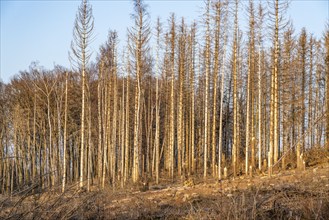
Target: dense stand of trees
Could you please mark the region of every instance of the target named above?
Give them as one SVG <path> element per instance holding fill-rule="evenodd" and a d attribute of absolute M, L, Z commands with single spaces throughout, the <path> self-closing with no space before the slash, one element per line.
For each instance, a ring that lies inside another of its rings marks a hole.
<path fill-rule="evenodd" d="M 72 70 L 57 65 L 53 70 L 46 70 L 37 63 L 32 63 L 28 71 L 19 72 L 8 84 L 0 83 L 0 193 L 12 193 L 30 185 L 38 189 L 45 189 L 61 185 L 63 192 L 68 184 L 79 183 L 79 187 L 123 187 L 130 182 L 154 180 L 157 184 L 163 180 L 177 181 L 193 176 L 222 179 L 226 177 L 226 169 L 229 175 L 251 174 L 255 170 L 268 171 L 270 176 L 276 168 L 286 169 L 287 165 L 302 168 L 304 162 L 303 155 L 309 148 L 329 146 L 329 23 L 323 35 L 317 37 L 303 29 L 297 33 L 291 23 L 283 19 L 287 3 L 276 0 L 266 3 L 249 1 L 247 5 L 237 1 L 205 1 L 204 13 L 200 22 L 186 23 L 185 18 L 178 19 L 173 13 L 166 23 L 157 19 L 156 26 L 152 27 L 146 5 L 142 0 L 133 0 L 133 15 L 134 25 L 128 29 L 127 42 L 122 51 L 118 50 L 119 39 L 116 31 L 109 31 L 108 39 L 100 48 L 96 61 L 88 63 L 90 56 L 89 44 L 92 39 L 93 23 L 92 6 L 84 0 L 79 7 L 75 24 L 71 54 Z M 239 20 L 242 7 L 247 12 L 248 24 L 246 31 L 240 29 Z"/>

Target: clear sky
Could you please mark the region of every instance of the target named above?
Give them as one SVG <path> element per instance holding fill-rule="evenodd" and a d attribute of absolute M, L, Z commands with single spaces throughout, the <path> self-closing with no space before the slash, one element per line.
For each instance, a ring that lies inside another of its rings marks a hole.
<path fill-rule="evenodd" d="M 69 68 L 68 54 L 72 37 L 72 32 L 75 15 L 81 0 L 36 0 L 32 1 L 28 0 L 0 0 L 1 5 L 0 18 L 1 22 L 0 41 L 1 52 L 0 63 L 0 77 L 5 83 L 9 82 L 11 77 L 16 74 L 21 70 L 27 70 L 32 61 L 39 61 L 40 65 L 52 69 L 55 63 Z M 132 25 L 130 15 L 134 9 L 130 0 L 101 0 L 95 1 L 91 0 L 95 22 L 95 39 L 91 46 L 93 53 L 93 60 L 97 53 L 100 45 L 106 41 L 107 36 L 109 29 L 118 31 L 119 35 L 119 40 L 122 42 L 126 41 L 126 29 Z M 329 4 L 327 0 L 292 0 L 288 14 L 292 20 L 297 33 L 304 27 L 316 36 L 321 37 L 326 23 L 329 17 Z M 148 5 L 148 10 L 151 16 L 151 25 L 155 23 L 157 16 L 159 16 L 165 24 L 171 12 L 175 12 L 178 18 L 184 16 L 187 21 L 198 20 L 201 14 L 201 8 L 204 4 L 204 0 L 159 0 L 147 1 L 144 2 Z"/>

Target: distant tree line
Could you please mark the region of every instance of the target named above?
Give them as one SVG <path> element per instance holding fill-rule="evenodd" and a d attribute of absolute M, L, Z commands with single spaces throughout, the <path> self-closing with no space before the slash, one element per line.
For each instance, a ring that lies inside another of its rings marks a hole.
<path fill-rule="evenodd" d="M 127 41 L 122 51 L 118 50 L 118 34 L 114 31 L 110 31 L 106 42 L 100 46 L 97 59 L 90 62 L 90 43 L 93 38 L 93 17 L 91 4 L 83 0 L 77 12 L 70 55 L 71 70 L 58 65 L 51 70 L 46 70 L 37 63 L 32 63 L 28 70 L 15 75 L 8 84 L 0 83 L 0 192 L 8 194 L 23 190 L 26 186 L 45 189 L 61 186 L 63 192 L 68 185 L 77 184 L 81 187 L 123 187 L 131 182 L 135 183 L 147 179 L 159 183 L 164 180 L 179 181 L 191 176 L 220 179 L 260 171 L 271 175 L 274 170 L 295 166 L 300 169 L 304 166 L 303 153 L 314 147 L 329 149 L 329 23 L 325 28 L 323 36 L 317 37 L 303 29 L 297 34 L 292 23 L 283 18 L 288 5 L 286 1 L 273 0 L 266 4 L 261 1 L 256 4 L 252 0 L 244 5 L 239 1 L 218 0 L 214 1 L 206 0 L 201 20 L 187 24 L 183 17 L 178 19 L 174 13 L 163 24 L 158 17 L 155 27 L 152 27 L 146 4 L 141 0 L 133 0 L 133 26 L 128 29 Z M 246 31 L 240 30 L 239 13 L 244 6 L 247 12 L 248 26 Z"/>

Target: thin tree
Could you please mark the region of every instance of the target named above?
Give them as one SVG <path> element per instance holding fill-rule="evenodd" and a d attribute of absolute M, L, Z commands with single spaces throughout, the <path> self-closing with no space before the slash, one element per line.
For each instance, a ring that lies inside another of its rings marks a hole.
<path fill-rule="evenodd" d="M 327 114 L 326 121 L 326 142 L 328 150 L 329 148 L 329 24 L 328 22 L 324 37 L 325 56 L 325 60 L 326 84 L 326 116 Z"/>
<path fill-rule="evenodd" d="M 126 81 L 126 90 L 125 117 L 126 122 L 125 131 L 125 163 L 124 178 L 124 182 L 126 182 L 128 177 L 129 171 L 129 166 L 130 140 L 130 116 L 129 112 L 130 103 L 129 99 L 130 91 L 129 86 L 130 88 L 129 79 L 130 81 L 131 68 L 129 56 L 129 53 L 127 53 L 127 63 L 126 68 L 127 72 Z"/>
<path fill-rule="evenodd" d="M 310 130 L 310 131 L 308 134 L 308 142 L 310 146 L 314 146 L 314 129 L 313 122 L 314 116 L 313 118 L 314 113 L 313 109 L 313 73 L 314 69 L 313 65 L 314 61 L 314 38 L 311 34 L 308 44 L 309 44 L 309 74 L 308 81 L 309 79 L 308 86 L 308 92 L 309 90 L 308 99 L 308 126 Z"/>
<path fill-rule="evenodd" d="M 233 141 L 232 158 L 233 176 L 236 177 L 237 173 L 237 162 L 238 142 L 238 125 L 239 127 L 238 120 L 238 92 L 237 87 L 238 61 L 238 50 L 237 46 L 238 42 L 238 0 L 235 0 L 235 9 L 234 26 L 234 30 L 233 51 L 233 73 L 232 71 L 233 77 Z"/>
<path fill-rule="evenodd" d="M 205 23 L 206 27 L 205 40 L 205 78 L 204 99 L 204 139 L 203 144 L 204 148 L 203 150 L 204 156 L 204 160 L 203 177 L 206 178 L 207 176 L 207 170 L 208 150 L 208 134 L 209 130 L 208 125 L 208 111 L 209 105 L 208 107 L 209 91 L 209 86 L 210 66 L 210 52 L 211 54 L 210 47 L 210 0 L 206 1 L 206 14 Z"/>
<path fill-rule="evenodd" d="M 178 47 L 179 47 L 178 51 L 179 55 L 178 64 L 178 69 L 179 91 L 178 112 L 177 119 L 178 117 L 177 124 L 177 154 L 178 165 L 177 167 L 178 171 L 178 175 L 180 178 L 182 171 L 182 163 L 184 144 L 183 137 L 184 133 L 183 126 L 183 110 L 184 102 L 183 104 L 184 94 L 184 90 L 183 92 L 185 81 L 185 49 L 186 51 L 185 44 L 186 46 L 185 25 L 183 17 L 180 29 Z"/>
<path fill-rule="evenodd" d="M 189 65 L 190 73 L 189 78 L 190 86 L 190 100 L 191 104 L 190 115 L 190 143 L 191 147 L 190 154 L 190 169 L 194 174 L 195 172 L 195 88 L 195 47 L 196 23 L 193 23 L 191 29 L 190 40 L 189 44 L 190 62 L 190 67 Z"/>
<path fill-rule="evenodd" d="M 258 18 L 257 23 L 258 31 L 257 35 L 258 41 L 258 169 L 261 170 L 262 166 L 262 58 L 261 60 L 262 56 L 261 54 L 263 49 L 262 32 L 264 19 L 264 10 L 261 3 L 259 3 L 258 12 Z"/>
<path fill-rule="evenodd" d="M 67 133 L 67 121 L 68 111 L 67 113 L 68 105 L 68 71 L 66 71 L 65 76 L 65 96 L 64 113 L 64 129 L 63 146 L 63 165 L 62 188 L 62 192 L 66 191 L 65 190 L 66 178 L 66 170 L 67 172 L 66 163 L 67 163 L 66 159 L 66 155 Z"/>
<path fill-rule="evenodd" d="M 160 21 L 160 20 L 159 16 L 157 19 L 156 34 L 156 43 L 157 47 L 156 52 L 156 98 L 156 122 L 155 141 L 155 168 L 156 184 L 159 184 L 159 171 L 160 161 L 159 142 L 160 136 L 159 132 L 160 128 L 160 110 L 159 91 L 159 84 L 160 70 L 159 61 L 160 43 L 161 37 L 160 39 L 162 29 Z"/>
<path fill-rule="evenodd" d="M 102 122 L 103 124 L 102 115 L 102 105 L 104 85 L 103 75 L 104 69 L 104 61 L 101 57 L 99 63 L 98 69 L 99 67 L 98 74 L 99 74 L 98 77 L 97 94 L 98 112 L 98 151 L 97 155 L 98 165 L 97 163 L 98 168 L 97 172 L 98 176 L 98 180 L 100 184 L 101 183 L 102 169 L 102 163 L 103 147 Z"/>
<path fill-rule="evenodd" d="M 212 128 L 212 136 L 211 134 L 212 139 L 211 143 L 212 153 L 212 174 L 214 178 L 216 174 L 216 166 L 215 168 L 216 160 L 216 126 L 217 104 L 217 85 L 219 70 L 219 55 L 220 51 L 219 50 L 219 46 L 221 26 L 222 6 L 222 2 L 219 1 L 215 3 L 215 32 L 214 36 L 215 40 L 214 55 L 213 79 L 213 101 Z"/>
<path fill-rule="evenodd" d="M 302 78 L 301 83 L 301 112 L 301 125 L 300 130 L 301 128 L 300 136 L 301 134 L 301 139 L 300 144 L 297 144 L 297 149 L 296 153 L 297 161 L 297 167 L 300 169 L 302 165 L 300 159 L 299 159 L 302 152 L 305 148 L 305 133 L 306 127 L 305 123 L 306 117 L 305 119 L 306 113 L 305 99 L 306 95 L 306 66 L 307 46 L 307 35 L 306 30 L 307 29 L 303 28 L 299 38 L 299 47 L 298 51 L 299 59 L 299 63 L 300 69 L 299 67 L 301 78 Z"/>
<path fill-rule="evenodd" d="M 146 65 L 145 61 L 149 50 L 148 43 L 150 35 L 150 30 L 148 18 L 148 13 L 145 5 L 142 0 L 134 0 L 134 10 L 135 14 L 132 15 L 135 25 L 129 31 L 129 36 L 131 40 L 130 51 L 134 58 L 135 73 L 136 79 L 135 90 L 134 125 L 133 151 L 133 159 L 132 172 L 133 182 L 138 182 L 140 173 L 139 169 L 140 163 L 139 159 L 140 149 L 140 128 L 141 124 L 140 120 L 141 110 L 141 94 L 142 92 L 141 83 Z"/>
<path fill-rule="evenodd" d="M 223 118 L 224 98 L 224 85 L 226 78 L 225 80 L 226 61 L 226 57 L 227 37 L 228 39 L 227 32 L 227 25 L 228 19 L 227 10 L 226 10 L 224 22 L 224 40 L 223 51 L 221 69 L 221 82 L 220 93 L 221 91 L 220 98 L 220 106 L 219 104 L 220 110 L 219 126 L 218 153 L 218 179 L 221 180 L 222 178 L 222 154 L 223 142 L 222 138 L 223 132 Z M 228 2 L 226 2 L 226 6 L 228 6 Z"/>
<path fill-rule="evenodd" d="M 174 136 L 175 138 L 174 119 L 174 93 L 175 71 L 175 51 L 176 31 L 175 16 L 176 15 L 172 14 L 170 20 L 170 37 L 169 41 L 170 45 L 170 57 L 169 55 L 170 71 L 171 74 L 170 79 L 170 101 L 169 128 L 169 142 L 168 146 L 169 150 L 169 174 L 170 178 L 174 179 L 174 147 L 175 141 Z"/>
<path fill-rule="evenodd" d="M 272 173 L 273 159 L 275 163 L 278 159 L 279 151 L 279 131 L 278 133 L 279 125 L 279 92 L 278 88 L 279 82 L 279 57 L 280 53 L 279 46 L 279 30 L 283 28 L 286 25 L 282 23 L 283 19 L 282 15 L 288 6 L 288 1 L 279 2 L 279 0 L 273 0 L 272 10 L 270 14 L 273 23 L 274 23 L 273 27 L 274 31 L 273 36 L 273 58 L 271 80 L 271 85 L 270 114 L 270 137 L 269 139 L 270 145 L 268 162 L 269 166 L 269 175 L 273 174 Z"/>
<path fill-rule="evenodd" d="M 80 5 L 75 19 L 73 34 L 73 40 L 71 44 L 72 56 L 70 56 L 71 60 L 73 61 L 73 65 L 81 71 L 81 81 L 82 93 L 81 116 L 81 135 L 80 164 L 80 168 L 79 179 L 80 183 L 79 185 L 81 189 L 83 187 L 84 173 L 85 133 L 85 112 L 86 90 L 86 71 L 87 65 L 91 55 L 91 53 L 88 49 L 89 44 L 92 40 L 94 27 L 94 20 L 92 12 L 92 7 L 87 0 L 83 0 Z"/>

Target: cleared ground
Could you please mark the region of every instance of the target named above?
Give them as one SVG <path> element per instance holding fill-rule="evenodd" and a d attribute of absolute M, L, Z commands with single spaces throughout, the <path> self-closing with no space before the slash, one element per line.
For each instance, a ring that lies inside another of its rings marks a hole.
<path fill-rule="evenodd" d="M 158 186 L 150 185 L 149 190 L 145 191 L 135 188 L 111 190 L 100 190 L 95 189 L 90 192 L 82 192 L 77 190 L 77 186 L 71 186 L 63 195 L 58 189 L 42 193 L 32 193 L 31 188 L 12 197 L 0 195 L 0 219 L 329 219 L 329 162 L 310 167 L 303 171 L 292 170 L 277 172 L 271 177 L 261 174 L 252 178 L 244 176 L 233 179 L 224 180 L 220 182 L 210 179 L 203 183 L 197 178 L 185 182 Z"/>

